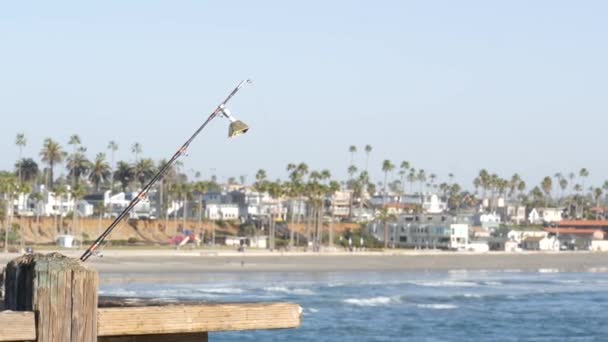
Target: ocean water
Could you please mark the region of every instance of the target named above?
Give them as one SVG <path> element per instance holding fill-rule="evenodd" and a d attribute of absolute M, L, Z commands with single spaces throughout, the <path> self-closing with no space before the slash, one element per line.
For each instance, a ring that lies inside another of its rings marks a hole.
<path fill-rule="evenodd" d="M 608 341 L 608 273 L 603 270 L 590 270 L 586 272 L 561 272 L 551 269 L 542 269 L 534 272 L 514 270 L 497 271 L 393 272 L 309 272 L 207 273 L 198 275 L 184 275 L 185 282 L 147 281 L 101 285 L 100 295 L 138 296 L 170 299 L 177 298 L 207 300 L 211 302 L 298 302 L 303 308 L 302 326 L 298 329 L 284 330 L 211 333 L 209 341 Z"/>

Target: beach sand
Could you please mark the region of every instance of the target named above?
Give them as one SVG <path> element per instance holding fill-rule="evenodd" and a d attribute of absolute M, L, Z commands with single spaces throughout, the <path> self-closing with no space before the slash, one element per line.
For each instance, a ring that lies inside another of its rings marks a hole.
<path fill-rule="evenodd" d="M 499 252 L 481 253 L 448 252 L 436 251 L 401 251 L 344 253 L 289 253 L 258 251 L 253 251 L 242 253 L 227 251 L 200 250 L 190 251 L 160 250 L 109 250 L 104 252 L 104 258 L 92 257 L 86 263 L 99 270 L 100 274 L 127 274 L 135 277 L 139 274 L 197 274 L 209 272 L 303 272 L 346 271 L 406 271 L 463 270 L 536 270 L 583 271 L 608 271 L 608 253 L 592 252 L 570 252 L 548 253 L 542 252 L 508 253 Z M 0 265 L 4 265 L 11 259 L 19 256 L 15 254 L 0 254 Z M 81 252 L 75 251 L 60 251 L 69 256 L 78 257 Z"/>

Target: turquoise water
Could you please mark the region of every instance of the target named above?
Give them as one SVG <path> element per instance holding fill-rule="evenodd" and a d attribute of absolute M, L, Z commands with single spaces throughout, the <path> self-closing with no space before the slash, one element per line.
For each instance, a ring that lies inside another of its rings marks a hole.
<path fill-rule="evenodd" d="M 555 270 L 540 270 L 535 272 L 510 271 L 395 272 L 375 272 L 265 273 L 205 274 L 194 280 L 190 273 L 187 283 L 134 283 L 102 286 L 100 293 L 105 295 L 142 296 L 160 298 L 191 298 L 218 302 L 241 301 L 286 301 L 298 303 L 303 307 L 303 323 L 300 329 L 210 334 L 210 341 L 492 341 L 608 341 L 607 309 L 608 305 L 608 272 L 559 272 Z"/>

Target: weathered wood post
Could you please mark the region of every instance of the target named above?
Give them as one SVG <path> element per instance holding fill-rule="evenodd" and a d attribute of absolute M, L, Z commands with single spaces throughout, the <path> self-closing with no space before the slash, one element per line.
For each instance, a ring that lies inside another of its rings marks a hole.
<path fill-rule="evenodd" d="M 35 315 L 37 342 L 97 342 L 97 303 L 98 275 L 96 271 L 85 266 L 77 260 L 66 257 L 58 253 L 25 255 L 15 259 L 8 263 L 6 270 L 5 289 L 5 309 L 16 311 L 34 311 Z"/>

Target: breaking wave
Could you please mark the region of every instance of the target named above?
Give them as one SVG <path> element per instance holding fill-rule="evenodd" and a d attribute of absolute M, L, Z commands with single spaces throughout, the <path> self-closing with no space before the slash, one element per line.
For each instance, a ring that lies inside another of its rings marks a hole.
<path fill-rule="evenodd" d="M 457 305 L 449 304 L 418 304 L 417 307 L 426 309 L 439 310 L 446 310 L 457 309 L 458 307 Z"/>
<path fill-rule="evenodd" d="M 268 292 L 276 292 L 294 295 L 298 295 L 305 296 L 313 295 L 315 294 L 312 290 L 308 289 L 300 288 L 290 288 L 279 286 L 274 286 L 272 287 L 265 287 L 264 290 Z"/>
<path fill-rule="evenodd" d="M 366 306 L 370 307 L 375 306 L 381 306 L 393 304 L 400 303 L 400 299 L 393 297 L 386 297 L 380 296 L 382 297 L 360 298 L 362 299 L 356 298 L 352 298 L 344 299 L 343 302 L 347 304 L 358 306 Z"/>

